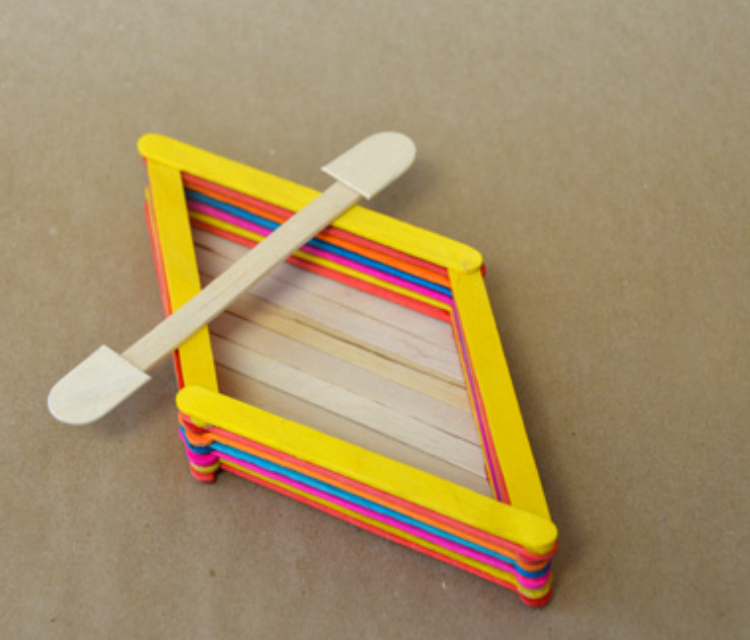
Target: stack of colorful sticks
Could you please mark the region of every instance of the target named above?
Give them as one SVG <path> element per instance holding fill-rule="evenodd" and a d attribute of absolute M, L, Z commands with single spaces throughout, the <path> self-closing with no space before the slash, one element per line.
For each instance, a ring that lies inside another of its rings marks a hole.
<path fill-rule="evenodd" d="M 517 591 L 526 604 L 542 605 L 550 598 L 550 560 L 556 549 L 556 529 L 550 519 L 483 284 L 481 255 L 466 246 L 357 207 L 240 298 L 204 332 L 187 342 L 176 355 L 181 432 L 195 478 L 211 482 L 219 469 L 225 469 L 385 537 Z M 146 136 L 140 146 L 149 169 L 148 213 L 167 314 L 176 308 L 314 196 L 308 189 L 159 136 Z"/>

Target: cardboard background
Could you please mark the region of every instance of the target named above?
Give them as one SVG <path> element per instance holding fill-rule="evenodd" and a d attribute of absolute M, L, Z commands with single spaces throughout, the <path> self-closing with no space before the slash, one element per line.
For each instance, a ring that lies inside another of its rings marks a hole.
<path fill-rule="evenodd" d="M 0 174 L 2 314 L 0 500 L 4 525 L 0 547 L 0 627 L 19 637 L 243 637 L 262 638 L 517 637 L 678 638 L 739 637 L 750 621 L 745 601 L 750 581 L 749 439 L 750 391 L 750 75 L 750 8 L 745 2 L 487 2 L 326 0 L 322 2 L 191 1 L 54 3 L 27 0 L 0 7 Z M 147 390 L 98 426 L 74 429 L 56 424 L 46 411 L 45 396 L 56 379 L 102 342 L 122 350 L 162 316 L 143 211 L 144 172 L 134 146 L 139 135 L 154 130 L 316 188 L 329 184 L 317 168 L 367 134 L 382 129 L 402 130 L 416 140 L 420 154 L 413 170 L 372 204 L 375 209 L 474 245 L 485 254 L 488 287 L 553 516 L 561 531 L 555 598 L 542 612 L 529 610 L 511 593 L 225 474 L 213 487 L 192 481 L 176 431 L 172 367 L 164 362 Z"/>

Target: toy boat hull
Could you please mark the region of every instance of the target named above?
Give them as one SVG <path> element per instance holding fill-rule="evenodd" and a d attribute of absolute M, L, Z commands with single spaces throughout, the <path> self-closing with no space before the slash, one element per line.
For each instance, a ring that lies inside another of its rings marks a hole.
<path fill-rule="evenodd" d="M 220 468 L 239 475 L 368 530 L 515 590 L 527 605 L 545 604 L 550 594 L 550 560 L 556 549 L 557 531 L 549 515 L 484 286 L 481 256 L 471 248 L 358 207 L 317 237 L 175 353 L 181 433 L 195 478 L 211 482 Z M 149 170 L 147 209 L 166 313 L 172 311 L 316 195 L 308 189 L 159 136 L 146 136 L 140 146 Z"/>

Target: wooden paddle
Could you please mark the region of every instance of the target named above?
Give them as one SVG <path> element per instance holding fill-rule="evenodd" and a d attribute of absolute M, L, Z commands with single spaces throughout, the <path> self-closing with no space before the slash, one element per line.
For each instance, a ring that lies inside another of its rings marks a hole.
<path fill-rule="evenodd" d="M 413 141 L 402 134 L 387 132 L 368 137 L 324 167 L 323 171 L 336 180 L 324 193 L 297 213 L 185 304 L 121 354 L 103 345 L 56 383 L 48 397 L 48 407 L 53 416 L 61 422 L 74 425 L 87 424 L 101 418 L 150 380 L 146 371 L 225 310 L 238 296 L 364 197 L 370 199 L 405 172 L 412 164 L 416 151 Z"/>

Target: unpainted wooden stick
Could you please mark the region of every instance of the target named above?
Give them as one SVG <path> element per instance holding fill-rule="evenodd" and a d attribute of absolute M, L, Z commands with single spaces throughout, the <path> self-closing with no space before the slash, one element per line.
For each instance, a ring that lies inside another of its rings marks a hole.
<path fill-rule="evenodd" d="M 374 402 L 301 371 L 259 355 L 235 343 L 217 336 L 212 336 L 212 344 L 217 360 L 225 366 L 336 414 L 342 416 L 439 458 L 450 461 L 457 466 L 473 473 L 481 473 L 485 465 L 481 447 L 446 433 L 416 419 L 405 416 L 384 405 Z"/>
<path fill-rule="evenodd" d="M 306 373 L 364 398 L 387 406 L 394 411 L 415 419 L 479 446 L 479 441 L 470 407 L 460 410 L 440 400 L 405 387 L 387 378 L 363 369 L 319 350 L 312 346 L 302 344 L 291 338 L 256 325 L 230 313 L 224 313 L 210 325 L 211 333 L 236 343 L 260 355 Z"/>
<path fill-rule="evenodd" d="M 222 392 L 272 413 L 316 429 L 322 432 L 456 483 L 488 497 L 493 497 L 483 469 L 480 474 L 475 474 L 393 439 L 296 397 L 285 393 L 219 364 L 217 368 L 217 375 Z"/>

